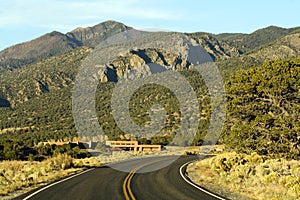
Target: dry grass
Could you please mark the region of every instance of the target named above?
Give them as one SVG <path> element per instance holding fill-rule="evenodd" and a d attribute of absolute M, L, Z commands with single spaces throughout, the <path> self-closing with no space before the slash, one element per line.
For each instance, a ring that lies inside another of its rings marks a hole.
<path fill-rule="evenodd" d="M 222 194 L 227 196 L 232 199 L 274 199 L 291 200 L 300 199 L 300 161 L 292 160 L 289 161 L 284 159 L 268 159 L 260 156 L 254 153 L 250 155 L 231 153 L 224 153 L 213 158 L 209 158 L 201 161 L 194 162 L 188 166 L 188 172 L 191 179 L 195 182 L 204 187 L 208 186 L 217 193 L 216 188 L 221 187 L 225 189 L 221 191 Z M 236 195 L 241 194 L 242 196 Z"/>
<path fill-rule="evenodd" d="M 86 168 L 84 167 L 99 166 L 100 162 L 94 158 L 80 159 L 74 159 L 66 154 L 62 154 L 55 157 L 46 160 L 41 162 L 33 161 L 4 161 L 0 162 L 0 196 L 11 195 L 12 192 L 23 189 L 31 187 L 36 187 L 42 184 L 51 182 L 81 171 L 82 171 Z"/>

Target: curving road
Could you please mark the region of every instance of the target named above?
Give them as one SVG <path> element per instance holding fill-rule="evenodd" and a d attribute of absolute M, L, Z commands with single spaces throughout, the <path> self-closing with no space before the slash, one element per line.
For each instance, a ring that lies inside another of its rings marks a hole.
<path fill-rule="evenodd" d="M 45 199 L 49 200 L 54 199 L 68 199 L 72 200 L 79 199 L 87 200 L 98 199 L 114 199 L 119 200 L 123 199 L 128 200 L 141 199 L 145 200 L 150 199 L 181 199 L 179 200 L 197 199 L 214 200 L 219 198 L 214 197 L 196 188 L 185 181 L 180 174 L 179 170 L 182 165 L 196 158 L 195 156 L 183 156 L 179 158 L 172 156 L 158 156 L 156 157 L 151 157 L 129 160 L 109 165 L 104 166 L 90 170 L 77 176 L 64 181 L 58 182 L 56 184 L 45 187 L 40 191 L 36 190 L 18 197 L 17 199 L 28 199 L 32 200 L 37 199 Z M 159 170 L 152 171 L 157 168 Z"/>

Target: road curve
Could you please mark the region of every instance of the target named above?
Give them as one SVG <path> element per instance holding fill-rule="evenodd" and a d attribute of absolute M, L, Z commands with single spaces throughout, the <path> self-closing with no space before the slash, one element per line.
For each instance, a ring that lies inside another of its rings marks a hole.
<path fill-rule="evenodd" d="M 96 168 L 80 175 L 58 183 L 39 192 L 36 192 L 40 189 L 36 190 L 18 197 L 15 199 L 28 199 L 32 200 L 39 199 L 45 199 L 49 200 L 54 199 L 68 199 L 73 200 L 80 199 L 85 200 L 114 199 L 119 200 L 123 199 L 127 200 L 140 199 L 146 200 L 161 199 L 180 199 L 178 200 L 198 199 L 213 200 L 218 199 L 206 193 L 187 183 L 181 176 L 179 170 L 182 165 L 194 159 L 194 156 L 183 156 L 175 160 L 174 156 L 159 156 L 155 157 L 151 157 L 129 160 Z M 127 172 L 121 171 L 120 170 L 127 170 Z M 154 171 L 153 169 L 159 169 Z"/>

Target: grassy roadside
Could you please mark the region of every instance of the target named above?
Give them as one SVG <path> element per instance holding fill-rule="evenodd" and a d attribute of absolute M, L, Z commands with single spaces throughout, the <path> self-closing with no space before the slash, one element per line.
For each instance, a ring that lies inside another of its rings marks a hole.
<path fill-rule="evenodd" d="M 70 156 L 66 154 L 60 154 L 60 155 L 47 159 L 41 162 L 33 161 L 4 161 L 0 162 L 0 198 L 9 199 L 29 190 L 48 183 L 82 171 L 88 167 L 99 166 L 100 162 L 96 158 L 75 159 Z"/>
<path fill-rule="evenodd" d="M 300 161 L 281 159 L 269 159 L 254 153 L 250 155 L 233 153 L 223 153 L 214 157 L 195 162 L 190 164 L 187 169 L 188 174 L 192 181 L 208 189 L 227 197 L 231 199 L 259 199 L 263 200 L 267 199 L 274 200 L 293 200 L 300 199 Z"/>

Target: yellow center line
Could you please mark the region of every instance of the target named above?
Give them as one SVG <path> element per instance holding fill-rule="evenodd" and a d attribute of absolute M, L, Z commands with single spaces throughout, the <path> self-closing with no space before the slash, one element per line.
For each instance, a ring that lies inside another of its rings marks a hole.
<path fill-rule="evenodd" d="M 129 178 L 131 174 L 130 172 L 125 179 L 123 185 L 123 192 L 126 200 L 130 200 L 130 198 L 127 191 L 126 186 L 127 181 Z"/>
<path fill-rule="evenodd" d="M 130 186 L 132 178 L 133 178 L 134 174 L 138 169 L 135 169 L 131 174 L 130 178 L 128 180 L 127 185 L 127 189 L 132 200 L 135 200 L 136 199 L 132 191 Z"/>
<path fill-rule="evenodd" d="M 138 170 L 148 165 L 150 165 L 164 160 L 171 159 L 169 158 L 166 158 L 158 160 L 143 164 L 143 165 L 138 166 L 131 171 L 130 172 L 126 177 L 123 183 L 123 193 L 126 200 L 136 200 L 136 199 L 131 189 L 131 182 L 134 175 Z"/>

